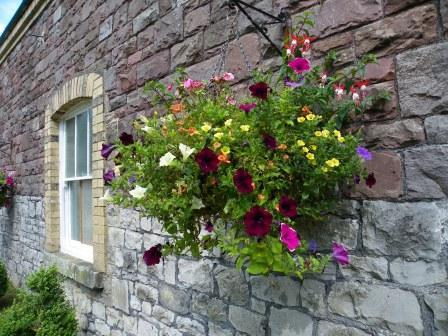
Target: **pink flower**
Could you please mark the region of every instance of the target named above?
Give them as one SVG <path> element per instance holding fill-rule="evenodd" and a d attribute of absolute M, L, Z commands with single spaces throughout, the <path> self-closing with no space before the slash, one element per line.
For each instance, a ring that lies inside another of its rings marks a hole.
<path fill-rule="evenodd" d="M 222 79 L 225 81 L 233 81 L 235 78 L 233 74 L 229 72 L 227 72 L 223 74 Z"/>
<path fill-rule="evenodd" d="M 338 263 L 342 265 L 348 265 L 349 263 L 349 258 L 347 249 L 341 244 L 335 243 L 337 242 L 333 242 L 332 249 L 333 250 L 332 255 L 333 259 Z"/>
<path fill-rule="evenodd" d="M 183 84 L 184 88 L 189 91 L 197 90 L 198 89 L 202 89 L 204 86 L 204 84 L 200 81 L 189 79 L 188 79 L 183 82 Z"/>
<path fill-rule="evenodd" d="M 296 249 L 301 246 L 300 236 L 297 234 L 296 230 L 295 230 L 284 223 L 281 223 L 281 234 L 280 239 L 283 244 L 287 247 L 290 252 L 292 252 Z"/>
<path fill-rule="evenodd" d="M 237 102 L 236 102 L 235 98 L 231 97 L 233 96 L 230 96 L 226 97 L 228 104 L 232 105 L 236 105 Z"/>
<path fill-rule="evenodd" d="M 193 83 L 193 80 L 192 79 L 188 79 L 184 81 L 183 84 L 184 88 L 188 90 L 192 87 Z"/>
<path fill-rule="evenodd" d="M 311 67 L 310 66 L 310 61 L 304 58 L 298 57 L 297 58 L 288 63 L 288 65 L 292 70 L 298 74 L 309 71 Z"/>

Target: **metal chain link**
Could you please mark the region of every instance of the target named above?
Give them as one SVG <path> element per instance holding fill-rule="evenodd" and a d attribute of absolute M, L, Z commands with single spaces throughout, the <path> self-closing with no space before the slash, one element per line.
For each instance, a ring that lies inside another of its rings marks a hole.
<path fill-rule="evenodd" d="M 236 33 L 237 40 L 240 50 L 240 51 L 243 56 L 246 67 L 249 73 L 251 73 L 252 69 L 250 62 L 247 55 L 244 50 L 240 37 L 240 35 L 238 27 L 237 26 Z"/>

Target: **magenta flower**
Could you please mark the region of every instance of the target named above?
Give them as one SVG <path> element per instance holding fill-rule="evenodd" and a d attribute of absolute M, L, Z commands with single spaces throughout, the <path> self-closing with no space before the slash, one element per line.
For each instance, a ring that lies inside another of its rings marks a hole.
<path fill-rule="evenodd" d="M 376 183 L 376 179 L 373 172 L 371 173 L 367 176 L 367 177 L 365 181 L 367 186 L 370 188 L 372 188 Z"/>
<path fill-rule="evenodd" d="M 243 194 L 247 194 L 253 192 L 255 188 L 255 186 L 253 182 L 252 177 L 245 169 L 241 168 L 240 168 L 233 174 L 233 179 L 235 186 L 239 192 Z"/>
<path fill-rule="evenodd" d="M 295 200 L 283 195 L 280 200 L 279 204 L 278 205 L 278 209 L 281 214 L 286 217 L 292 218 L 297 216 L 297 203 Z"/>
<path fill-rule="evenodd" d="M 153 246 L 148 250 L 144 252 L 143 257 L 143 259 L 146 265 L 151 266 L 155 265 L 160 263 L 160 260 L 162 256 L 162 245 L 160 244 L 156 244 L 158 245 Z"/>
<path fill-rule="evenodd" d="M 297 57 L 297 58 L 289 62 L 288 65 L 295 73 L 299 74 L 309 71 L 311 67 L 310 64 L 309 60 L 305 59 L 306 58 Z"/>
<path fill-rule="evenodd" d="M 110 155 L 115 148 L 115 146 L 110 144 L 102 144 L 101 155 L 103 158 L 107 160 Z"/>
<path fill-rule="evenodd" d="M 248 104 L 243 104 L 239 105 L 239 109 L 247 113 L 248 113 L 258 105 L 255 103 L 246 103 Z"/>
<path fill-rule="evenodd" d="M 284 223 L 281 223 L 281 229 L 280 227 L 281 232 L 280 241 L 286 246 L 290 252 L 292 252 L 301 246 L 300 236 L 297 234 L 296 230 L 295 230 Z"/>
<path fill-rule="evenodd" d="M 252 96 L 263 100 L 266 100 L 268 95 L 269 87 L 267 83 L 262 82 L 258 82 L 258 83 L 251 85 L 249 88 L 250 91 Z"/>
<path fill-rule="evenodd" d="M 365 160 L 372 160 L 372 153 L 367 149 L 363 147 L 359 146 L 358 146 L 356 150 L 357 155 Z"/>
<path fill-rule="evenodd" d="M 273 218 L 272 214 L 265 209 L 259 206 L 253 206 L 244 216 L 244 221 L 245 229 L 246 233 L 250 236 L 259 237 L 261 238 L 267 235 L 269 232 L 272 224 Z"/>
<path fill-rule="evenodd" d="M 274 150 L 277 148 L 277 143 L 276 139 L 272 136 L 266 133 L 265 132 L 262 136 L 263 138 L 263 142 L 268 149 L 273 151 Z"/>
<path fill-rule="evenodd" d="M 8 174 L 8 175 L 5 180 L 5 184 L 9 186 L 13 186 L 14 184 L 14 179 L 13 175 L 14 177 L 13 173 L 12 173 Z"/>
<path fill-rule="evenodd" d="M 196 156 L 195 159 L 200 168 L 203 173 L 210 173 L 215 172 L 218 170 L 219 162 L 218 155 L 210 149 L 208 147 L 204 147 Z"/>
<path fill-rule="evenodd" d="M 213 233 L 214 228 L 213 223 L 212 225 L 211 221 L 207 221 L 207 223 L 206 223 L 204 228 L 205 228 L 206 231 L 211 233 L 212 231 Z"/>
<path fill-rule="evenodd" d="M 128 146 L 126 145 L 130 145 L 134 143 L 134 140 L 132 135 L 125 132 L 123 132 L 119 137 L 119 138 L 123 145 Z"/>
<path fill-rule="evenodd" d="M 108 184 L 114 180 L 115 178 L 115 172 L 112 170 L 110 169 L 103 174 L 103 179 L 106 184 Z"/>
<path fill-rule="evenodd" d="M 349 258 L 347 249 L 341 244 L 334 242 L 332 246 L 332 256 L 334 260 L 338 263 L 342 265 L 345 265 L 349 264 Z"/>

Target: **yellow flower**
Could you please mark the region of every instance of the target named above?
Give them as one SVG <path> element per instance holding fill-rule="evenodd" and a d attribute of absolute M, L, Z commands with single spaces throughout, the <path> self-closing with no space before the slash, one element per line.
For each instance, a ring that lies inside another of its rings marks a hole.
<path fill-rule="evenodd" d="M 323 130 L 322 132 L 322 136 L 326 138 L 330 135 L 330 132 L 327 130 Z"/>
<path fill-rule="evenodd" d="M 201 126 L 202 131 L 206 132 L 211 131 L 209 130 L 213 127 L 212 126 L 211 124 L 206 122 L 207 123 L 204 123 L 202 127 Z"/>
<path fill-rule="evenodd" d="M 345 142 L 345 138 L 343 137 L 338 137 L 337 141 L 338 139 L 338 142 L 343 143 Z"/>
<path fill-rule="evenodd" d="M 307 159 L 311 161 L 315 159 L 314 154 L 310 153 L 309 153 L 306 155 Z"/>
<path fill-rule="evenodd" d="M 298 116 L 297 121 L 300 123 L 302 123 L 306 120 L 305 117 L 301 117 L 303 116 L 299 117 Z"/>
<path fill-rule="evenodd" d="M 328 168 L 326 167 L 322 167 L 322 171 L 325 173 L 328 172 Z"/>
<path fill-rule="evenodd" d="M 304 153 L 308 153 L 309 151 L 310 150 L 306 147 L 303 147 L 302 150 Z"/>
<path fill-rule="evenodd" d="M 305 142 L 302 140 L 298 140 L 297 143 L 298 146 L 301 147 L 305 146 Z"/>
<path fill-rule="evenodd" d="M 220 132 L 219 133 L 215 133 L 214 136 L 216 139 L 220 140 L 224 135 L 224 133 Z"/>
<path fill-rule="evenodd" d="M 338 159 L 334 158 L 330 160 L 328 160 L 326 161 L 326 165 L 327 165 L 332 168 L 337 167 L 340 165 L 340 161 Z"/>
<path fill-rule="evenodd" d="M 246 132 L 248 132 L 250 128 L 250 126 L 248 125 L 241 125 L 240 127 L 241 131 Z"/>
<path fill-rule="evenodd" d="M 229 120 L 226 120 L 224 124 L 226 127 L 230 127 L 232 125 L 232 121 L 234 120 L 230 119 L 227 119 Z"/>
<path fill-rule="evenodd" d="M 312 145 L 310 146 L 313 151 L 316 151 L 317 147 L 316 145 Z"/>
<path fill-rule="evenodd" d="M 227 146 L 223 146 L 221 150 L 221 151 L 223 154 L 228 155 L 230 152 L 230 148 Z"/>
<path fill-rule="evenodd" d="M 314 132 L 315 136 L 320 137 L 322 136 L 322 132 L 320 131 L 316 131 Z"/>
<path fill-rule="evenodd" d="M 339 130 L 334 130 L 333 132 L 334 136 L 339 137 L 341 137 L 341 134 Z"/>
<path fill-rule="evenodd" d="M 308 114 L 307 113 L 306 118 L 309 122 L 310 121 L 314 120 L 316 116 L 312 113 Z"/>

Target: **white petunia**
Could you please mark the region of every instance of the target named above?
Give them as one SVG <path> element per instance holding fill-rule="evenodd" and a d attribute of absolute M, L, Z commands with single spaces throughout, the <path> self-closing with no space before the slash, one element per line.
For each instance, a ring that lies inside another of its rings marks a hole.
<path fill-rule="evenodd" d="M 202 201 L 202 200 L 194 196 L 193 196 L 192 200 L 192 204 L 191 209 L 194 210 L 198 210 L 205 207 L 205 206 Z"/>
<path fill-rule="evenodd" d="M 141 130 L 147 133 L 152 133 L 150 132 L 154 131 L 154 128 L 146 125 L 145 126 L 141 128 Z"/>
<path fill-rule="evenodd" d="M 160 158 L 159 166 L 162 167 L 171 165 L 171 163 L 177 158 L 170 152 L 168 152 Z"/>
<path fill-rule="evenodd" d="M 191 154 L 195 151 L 195 149 L 190 147 L 186 145 L 181 143 L 180 145 L 179 143 L 179 149 L 182 155 L 183 159 L 183 161 L 186 161 Z"/>
<path fill-rule="evenodd" d="M 102 201 L 109 202 L 113 200 L 112 196 L 109 189 L 106 189 L 106 191 L 104 195 L 105 196 L 100 197 L 101 202 Z"/>
<path fill-rule="evenodd" d="M 137 199 L 139 199 L 143 198 L 145 193 L 147 190 L 147 188 L 144 188 L 140 186 L 136 185 L 134 189 L 128 192 L 132 195 L 131 196 Z"/>

